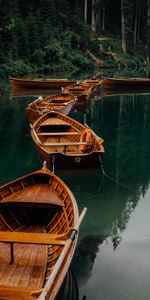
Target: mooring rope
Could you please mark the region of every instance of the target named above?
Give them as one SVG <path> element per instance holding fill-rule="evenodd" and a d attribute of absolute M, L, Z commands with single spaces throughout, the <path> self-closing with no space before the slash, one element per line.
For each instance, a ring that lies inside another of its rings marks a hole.
<path fill-rule="evenodd" d="M 127 189 L 133 191 L 131 192 L 136 192 L 136 190 L 131 188 L 128 186 L 120 182 L 107 174 L 104 169 L 103 164 L 101 164 L 101 168 L 103 175 L 104 176 L 114 182 Z"/>

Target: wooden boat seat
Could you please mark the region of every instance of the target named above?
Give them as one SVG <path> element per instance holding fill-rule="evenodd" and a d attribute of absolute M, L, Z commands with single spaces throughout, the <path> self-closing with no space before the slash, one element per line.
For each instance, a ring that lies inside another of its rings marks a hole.
<path fill-rule="evenodd" d="M 0 207 L 6 205 L 12 205 L 12 204 L 17 206 L 17 204 L 24 205 L 36 206 L 40 206 L 44 207 L 54 205 L 62 207 L 64 206 L 64 204 L 53 190 L 53 188 L 49 185 L 51 184 L 42 183 L 44 184 L 38 183 L 33 184 L 35 185 L 30 186 L 25 189 L 21 189 L 21 190 L 15 193 L 13 193 L 5 199 L 1 200 L 0 205 Z M 51 198 L 50 195 L 50 191 L 51 193 Z M 25 202 L 24 200 L 25 198 Z"/>
<path fill-rule="evenodd" d="M 41 132 L 43 133 L 39 133 L 38 136 L 59 136 L 74 135 L 81 135 L 81 132 Z"/>
<path fill-rule="evenodd" d="M 60 237 L 61 239 L 62 235 L 53 234 L 41 233 L 33 233 L 25 232 L 5 231 L 0 231 L 0 240 L 1 242 L 14 243 L 23 243 L 32 244 L 51 245 L 65 245 L 66 240 L 57 239 Z"/>
<path fill-rule="evenodd" d="M 70 127 L 70 123 L 69 125 L 66 121 L 60 119 L 58 120 L 53 117 L 49 117 L 49 118 L 42 122 L 43 123 L 39 126 L 41 127 L 46 125 L 50 125 L 54 127 L 55 126 L 59 126 L 63 125 L 67 127 Z"/>
<path fill-rule="evenodd" d="M 50 143 L 47 142 L 42 145 L 47 146 L 75 146 L 84 145 L 88 145 L 88 143 L 84 142 L 63 142 L 65 143 L 60 142 L 52 143 L 48 142 Z"/>

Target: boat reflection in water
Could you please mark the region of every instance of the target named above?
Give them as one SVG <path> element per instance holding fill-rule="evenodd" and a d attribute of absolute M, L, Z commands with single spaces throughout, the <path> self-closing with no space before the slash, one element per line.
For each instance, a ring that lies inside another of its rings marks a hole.
<path fill-rule="evenodd" d="M 123 95 L 129 95 L 134 94 L 134 95 L 138 94 L 136 95 L 144 94 L 142 95 L 149 93 L 150 91 L 150 86 L 143 87 L 139 86 L 135 87 L 130 86 L 126 87 L 128 86 L 121 87 L 123 86 L 119 87 L 111 87 L 113 86 L 108 87 L 106 86 L 103 90 L 103 97 L 106 96 Z"/>
<path fill-rule="evenodd" d="M 80 196 L 82 192 L 83 193 L 86 193 L 94 195 L 94 194 L 98 194 L 101 190 L 103 183 L 103 175 L 100 168 L 99 170 L 94 172 L 90 172 L 92 171 L 87 169 L 87 171 L 83 173 L 72 173 L 70 177 L 68 174 L 63 173 L 62 175 L 60 172 L 58 176 L 60 177 L 60 173 L 61 175 L 61 179 L 62 177 L 64 182 L 65 181 L 73 193 Z M 91 184 L 86 184 L 89 183 Z"/>
<path fill-rule="evenodd" d="M 55 300 L 79 300 L 79 293 L 78 286 L 75 274 L 71 268 L 68 271 L 63 283 L 59 292 Z"/>
<path fill-rule="evenodd" d="M 81 285 L 82 284 L 87 281 L 91 276 L 93 267 L 97 254 L 99 251 L 100 244 L 101 246 L 107 237 L 100 235 L 96 235 L 92 234 L 84 237 L 83 238 L 80 242 L 76 250 L 73 260 L 73 267 L 76 273 L 77 275 L 78 273 L 78 283 L 79 281 Z"/>
<path fill-rule="evenodd" d="M 40 95 L 44 96 L 52 94 L 57 94 L 55 93 L 61 92 L 57 89 L 54 90 L 50 89 L 33 89 L 17 88 L 12 88 L 10 92 L 10 98 L 14 100 L 16 99 L 14 98 L 22 98 L 24 96 L 28 97 L 35 96 L 36 96 L 36 97 Z"/>

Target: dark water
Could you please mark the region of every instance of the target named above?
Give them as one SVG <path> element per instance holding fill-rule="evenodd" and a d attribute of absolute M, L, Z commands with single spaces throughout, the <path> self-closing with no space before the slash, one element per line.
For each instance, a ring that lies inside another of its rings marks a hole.
<path fill-rule="evenodd" d="M 150 162 L 150 94 L 137 94 L 106 96 L 95 102 L 91 102 L 86 115 L 80 112 L 70 115 L 81 122 L 85 121 L 96 133 L 104 138 L 105 152 L 103 168 L 91 173 L 85 174 L 59 175 L 68 185 L 76 197 L 80 212 L 85 205 L 89 209 L 80 228 L 78 246 L 72 264 L 78 283 L 80 300 L 86 295 L 86 300 L 150 300 L 150 294 L 149 280 L 150 274 Z M 42 166 L 31 139 L 29 126 L 25 110 L 27 103 L 33 101 L 34 97 L 23 97 L 9 98 L 9 92 L 0 97 L 0 167 L 1 171 L 0 184 L 4 183 Z"/>

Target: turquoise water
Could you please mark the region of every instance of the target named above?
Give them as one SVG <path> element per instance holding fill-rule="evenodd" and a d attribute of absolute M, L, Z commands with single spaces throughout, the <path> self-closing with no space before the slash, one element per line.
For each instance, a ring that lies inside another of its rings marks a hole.
<path fill-rule="evenodd" d="M 97 134 L 104 138 L 105 154 L 103 168 L 86 174 L 59 175 L 68 185 L 74 194 L 78 203 L 80 212 L 85 205 L 88 210 L 80 229 L 78 245 L 72 264 L 74 270 L 76 274 L 81 300 L 85 294 L 87 300 L 150 300 L 150 294 L 149 282 L 150 274 L 150 169 L 150 94 L 136 94 L 105 96 L 89 105 L 87 113 L 72 113 L 71 116 L 82 122 L 86 122 Z M 34 100 L 35 96 L 10 97 L 9 92 L 0 97 L 0 164 L 1 168 L 0 185 L 4 183 L 41 167 L 41 163 L 30 136 L 30 130 L 25 110 L 26 104 Z"/>

